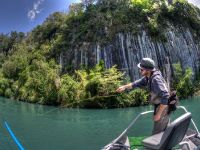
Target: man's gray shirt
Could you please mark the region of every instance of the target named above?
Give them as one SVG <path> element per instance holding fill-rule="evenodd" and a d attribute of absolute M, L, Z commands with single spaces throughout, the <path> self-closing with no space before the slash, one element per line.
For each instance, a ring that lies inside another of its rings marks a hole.
<path fill-rule="evenodd" d="M 160 71 L 159 70 L 155 70 L 157 71 L 154 71 L 150 78 L 146 77 L 142 77 L 141 79 L 137 80 L 136 81 L 132 83 L 132 87 L 135 88 L 142 88 L 147 87 L 151 93 L 151 102 L 154 104 L 162 104 L 167 105 L 168 103 L 169 94 L 169 90 L 168 90 L 166 82 L 163 77 Z"/>

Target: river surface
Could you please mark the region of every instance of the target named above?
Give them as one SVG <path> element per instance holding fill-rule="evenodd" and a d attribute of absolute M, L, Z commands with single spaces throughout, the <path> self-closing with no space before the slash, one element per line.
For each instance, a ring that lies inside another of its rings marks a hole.
<path fill-rule="evenodd" d="M 143 111 L 151 110 L 153 106 L 147 106 L 127 108 L 113 109 L 70 109 L 46 106 L 21 102 L 8 99 L 0 97 L 0 116 L 1 120 L 0 129 L 0 149 L 5 150 L 17 150 L 19 145 L 16 144 L 10 135 L 4 123 L 8 124 L 14 135 L 18 140 L 23 148 L 27 150 L 99 150 L 105 145 L 112 140 L 121 133 L 138 114 Z M 186 107 L 188 111 L 192 112 L 193 118 L 199 129 L 200 129 L 200 97 L 197 97 L 182 101 L 181 100 L 180 104 Z M 151 132 L 152 124 L 152 115 L 150 115 L 145 118 L 141 119 L 136 125 L 134 131 L 135 135 L 141 135 L 145 132 Z"/>

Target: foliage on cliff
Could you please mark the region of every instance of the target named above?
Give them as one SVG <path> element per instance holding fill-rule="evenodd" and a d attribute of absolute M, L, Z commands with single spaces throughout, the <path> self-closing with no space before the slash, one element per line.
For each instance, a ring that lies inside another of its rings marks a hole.
<path fill-rule="evenodd" d="M 152 37 L 160 37 L 164 36 L 164 31 L 172 26 L 187 27 L 194 31 L 199 37 L 200 33 L 200 13 L 199 9 L 191 4 L 184 0 L 175 0 L 172 4 L 168 4 L 167 0 L 162 0 L 158 1 L 154 0 L 121 0 L 117 1 L 111 0 L 101 0 L 94 4 L 92 3 L 85 5 L 76 4 L 80 7 L 75 7 L 78 9 L 71 9 L 71 12 L 69 13 L 69 17 L 66 21 L 67 26 L 63 27 L 63 32 L 65 33 L 63 38 L 71 42 L 70 44 L 82 42 L 94 42 L 105 43 L 113 39 L 116 34 L 120 32 L 125 32 L 138 33 L 142 29 L 147 30 Z"/>
<path fill-rule="evenodd" d="M 184 70 L 182 69 L 180 63 L 176 63 L 178 64 L 174 64 L 175 73 L 174 77 L 175 76 L 173 84 L 173 88 L 177 91 L 178 97 L 181 99 L 188 98 L 188 97 L 193 95 L 195 86 L 194 85 L 192 82 L 192 74 L 193 76 L 191 68 L 188 68 Z"/>
<path fill-rule="evenodd" d="M 65 74 L 61 75 L 58 66 L 53 59 L 52 59 L 47 62 L 47 60 L 44 56 L 44 51 L 48 52 L 49 46 L 43 46 L 44 50 L 40 49 L 33 51 L 28 49 L 28 47 L 20 45 L 15 48 L 19 49 L 13 53 L 4 63 L 0 72 L 0 95 L 3 96 L 30 102 L 43 104 L 54 105 L 62 105 L 68 107 L 106 108 L 123 107 L 144 104 L 147 98 L 143 92 L 133 92 L 130 96 L 126 93 L 120 94 L 115 93 L 115 89 L 123 82 L 123 74 L 117 70 L 115 66 L 111 68 L 106 70 L 103 63 L 97 65 L 92 69 L 77 70 L 74 75 Z M 137 99 L 139 95 L 141 98 Z"/>

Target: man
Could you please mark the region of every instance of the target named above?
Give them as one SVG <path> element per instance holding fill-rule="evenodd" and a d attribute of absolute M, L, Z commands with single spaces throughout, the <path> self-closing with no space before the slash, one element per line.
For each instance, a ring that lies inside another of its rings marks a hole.
<path fill-rule="evenodd" d="M 154 114 L 153 118 L 154 122 L 154 127 L 152 133 L 152 134 L 156 134 L 166 129 L 168 122 L 169 122 L 168 107 L 169 89 L 168 91 L 167 85 L 160 71 L 156 69 L 155 68 L 155 64 L 153 60 L 149 58 L 143 58 L 139 64 L 137 65 L 140 70 L 140 72 L 142 76 L 142 78 L 132 83 L 127 84 L 119 87 L 116 91 L 116 92 L 120 93 L 126 90 L 126 89 L 139 88 L 147 87 L 147 89 L 149 89 L 151 96 L 150 101 L 154 106 Z"/>

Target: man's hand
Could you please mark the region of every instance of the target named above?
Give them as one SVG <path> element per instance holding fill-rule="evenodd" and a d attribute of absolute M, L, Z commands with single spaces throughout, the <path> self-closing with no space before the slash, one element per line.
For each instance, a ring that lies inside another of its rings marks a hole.
<path fill-rule="evenodd" d="M 160 104 L 158 108 L 158 110 L 154 116 L 154 118 L 153 116 L 154 121 L 159 121 L 161 118 L 161 116 L 163 112 L 168 106 L 166 105 Z"/>
<path fill-rule="evenodd" d="M 161 119 L 161 115 L 157 113 L 157 114 L 153 116 L 153 120 L 155 121 L 159 121 Z"/>
<path fill-rule="evenodd" d="M 132 83 L 130 83 L 119 87 L 116 91 L 116 92 L 120 93 L 126 90 L 126 89 L 130 89 L 128 90 L 132 89 Z"/>
<path fill-rule="evenodd" d="M 121 86 L 115 91 L 119 93 L 120 93 L 124 91 L 126 88 L 125 86 Z"/>

